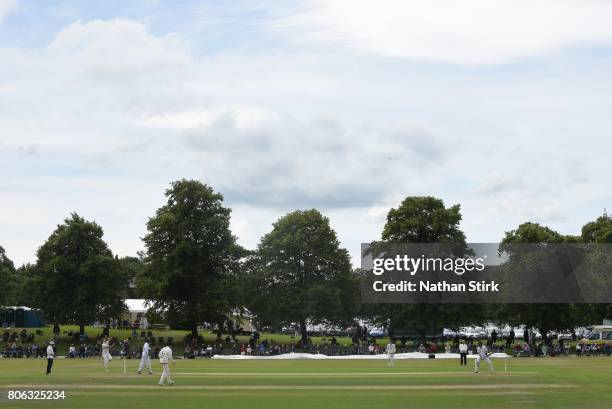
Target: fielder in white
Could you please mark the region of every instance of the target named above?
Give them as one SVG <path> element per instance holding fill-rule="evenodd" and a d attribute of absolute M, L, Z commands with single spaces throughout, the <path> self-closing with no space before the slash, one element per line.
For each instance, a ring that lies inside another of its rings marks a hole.
<path fill-rule="evenodd" d="M 394 367 L 394 356 L 396 352 L 396 346 L 392 339 L 390 340 L 386 347 L 385 351 L 387 355 L 388 359 L 388 367 Z"/>
<path fill-rule="evenodd" d="M 148 370 L 148 374 L 153 374 L 152 367 L 151 369 L 150 352 L 150 347 L 148 341 L 145 341 L 145 342 L 142 349 L 141 358 L 140 364 L 137 371 L 138 374 L 141 374 L 143 369 L 146 367 Z"/>
<path fill-rule="evenodd" d="M 161 377 L 159 381 L 159 385 L 163 386 L 166 379 L 168 385 L 173 385 L 174 381 L 171 380 L 169 366 L 170 360 L 175 365 L 171 348 L 169 346 L 165 346 L 160 350 L 159 355 L 159 360 L 161 364 L 163 369 Z"/>
<path fill-rule="evenodd" d="M 479 341 L 477 348 L 477 356 L 475 360 L 475 368 L 474 373 L 478 373 L 479 369 L 480 361 L 483 360 L 487 362 L 490 372 L 490 373 L 494 373 L 495 371 L 492 363 L 489 357 L 489 355 L 487 347 L 480 342 Z"/>
<path fill-rule="evenodd" d="M 108 337 L 104 337 L 102 344 L 102 354 L 103 364 L 106 372 L 110 372 L 109 365 L 110 361 L 112 361 L 112 357 L 109 350 L 110 350 L 110 343 Z"/>

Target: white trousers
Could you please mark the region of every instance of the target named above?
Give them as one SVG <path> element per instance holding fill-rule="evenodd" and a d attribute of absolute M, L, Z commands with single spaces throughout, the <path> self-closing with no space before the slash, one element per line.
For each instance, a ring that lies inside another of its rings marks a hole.
<path fill-rule="evenodd" d="M 159 383 L 161 385 L 163 385 L 166 380 L 169 384 L 173 383 L 172 379 L 171 381 L 170 373 L 169 364 L 167 363 L 162 363 L 162 374 L 160 378 Z"/>
<path fill-rule="evenodd" d="M 390 354 L 392 353 L 386 355 L 388 355 L 388 366 L 390 367 L 394 367 L 394 354 Z"/>
<path fill-rule="evenodd" d="M 112 361 L 112 357 L 110 353 L 104 352 L 103 351 L 102 356 L 104 367 L 106 369 L 108 369 L 109 362 Z"/>
<path fill-rule="evenodd" d="M 152 373 L 150 357 L 147 355 L 142 355 L 140 363 L 138 368 L 138 372 L 140 372 L 145 368 L 147 368 L 149 373 Z"/>
<path fill-rule="evenodd" d="M 481 356 L 477 356 L 475 360 L 475 371 L 479 371 L 480 360 L 481 361 L 482 360 L 486 361 L 489 368 L 490 372 L 494 372 L 494 368 L 492 362 L 489 357 L 487 357 L 481 358 Z"/>

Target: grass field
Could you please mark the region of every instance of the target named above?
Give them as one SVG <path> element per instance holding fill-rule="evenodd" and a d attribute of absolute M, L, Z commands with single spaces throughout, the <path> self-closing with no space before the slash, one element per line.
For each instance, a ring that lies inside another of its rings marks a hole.
<path fill-rule="evenodd" d="M 246 408 L 250 409 L 351 408 L 385 409 L 416 408 L 612 408 L 612 358 L 570 358 L 512 358 L 508 360 L 508 372 L 504 373 L 504 360 L 496 360 L 497 374 L 471 374 L 473 361 L 468 361 L 468 368 L 460 368 L 455 360 L 401 360 L 390 370 L 384 361 L 358 360 L 292 361 L 270 360 L 237 361 L 217 360 L 178 360 L 173 369 L 174 386 L 161 387 L 157 385 L 159 375 L 137 375 L 135 371 L 138 361 L 127 360 L 128 374 L 124 374 L 122 361 L 113 360 L 111 373 L 104 373 L 100 359 L 70 360 L 56 359 L 53 376 L 44 376 L 45 359 L 0 359 L 0 408 L 144 408 L 148 409 L 169 408 Z M 38 390 L 51 388 L 65 390 L 67 398 L 62 401 L 8 401 L 7 390 Z M 154 362 L 154 371 L 160 371 L 160 365 Z"/>

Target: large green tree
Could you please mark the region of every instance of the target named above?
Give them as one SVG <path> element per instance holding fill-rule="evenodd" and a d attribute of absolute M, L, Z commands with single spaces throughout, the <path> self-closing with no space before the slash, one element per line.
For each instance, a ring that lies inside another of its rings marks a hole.
<path fill-rule="evenodd" d="M 393 208 L 389 210 L 382 234 L 382 240 L 387 242 L 410 243 L 438 243 L 442 242 L 465 243 L 465 235 L 458 226 L 462 218 L 459 204 L 446 208 L 442 200 L 431 196 L 412 196 L 404 199 L 398 208 Z"/>
<path fill-rule="evenodd" d="M 528 327 L 535 327 L 539 329 L 544 341 L 547 342 L 547 333 L 552 330 L 561 330 L 572 329 L 579 323 L 575 305 L 568 303 L 507 303 L 500 306 L 498 313 L 499 319 L 512 325 L 524 324 Z M 535 260 L 540 261 L 541 256 L 540 247 L 520 246 L 524 244 L 551 244 L 574 243 L 579 239 L 574 236 L 566 236 L 538 223 L 527 222 L 520 225 L 514 230 L 507 232 L 500 245 L 500 250 L 505 251 L 510 254 L 510 263 L 529 263 L 535 251 Z M 539 280 L 548 281 L 548 277 L 534 277 L 530 279 L 533 285 L 538 285 Z M 548 254 L 547 247 L 542 247 L 544 254 Z"/>
<path fill-rule="evenodd" d="M 299 325 L 303 344 L 307 343 L 307 322 L 315 323 L 346 324 L 351 323 L 356 313 L 358 301 L 358 282 L 352 270 L 349 256 L 347 250 L 341 248 L 335 232 L 330 226 L 328 218 L 323 216 L 317 209 L 302 211 L 294 211 L 280 218 L 273 226 L 272 231 L 263 237 L 251 262 L 250 293 L 249 307 L 256 316 L 258 322 L 265 325 L 284 325 L 295 323 Z"/>
<path fill-rule="evenodd" d="M 605 210 L 603 214 L 594 221 L 587 223 L 582 227 L 581 236 L 582 240 L 587 243 L 612 243 L 612 219 L 608 214 Z M 587 304 L 578 306 L 578 313 L 581 318 L 581 322 L 586 323 L 593 323 L 600 322 L 605 318 L 612 318 L 612 304 Z M 610 250 L 604 250 L 604 257 L 610 258 Z M 608 261 L 599 264 L 607 266 L 608 270 L 612 264 Z M 608 283 L 612 280 L 608 273 Z"/>
<path fill-rule="evenodd" d="M 35 306 L 41 308 L 50 320 L 57 323 L 77 323 L 80 327 L 80 332 L 84 334 L 84 326 L 95 321 L 105 322 L 112 318 L 118 318 L 126 308 L 123 301 L 126 284 L 126 276 L 109 248 L 103 239 L 103 230 L 97 223 L 86 220 L 74 212 L 63 224 L 59 225 L 37 252 L 37 262 L 33 267 L 25 270 L 30 274 L 28 284 Z"/>
<path fill-rule="evenodd" d="M 15 294 L 17 287 L 17 277 L 16 270 L 12 261 L 8 257 L 3 247 L 0 246 L 0 285 L 2 289 L 0 291 L 0 306 L 12 304 L 15 300 Z"/>
<path fill-rule="evenodd" d="M 220 322 L 227 313 L 241 301 L 237 299 L 235 279 L 244 251 L 236 244 L 236 239 L 232 234 L 230 228 L 230 209 L 223 206 L 223 196 L 214 192 L 212 188 L 194 180 L 181 180 L 172 183 L 170 188 L 164 193 L 168 200 L 147 223 L 148 232 L 143 239 L 146 247 L 145 261 L 148 267 L 138 278 L 139 289 L 155 310 L 163 312 L 168 317 L 182 316 L 192 332 L 192 336 L 198 338 L 198 324 L 206 322 L 214 323 Z"/>
<path fill-rule="evenodd" d="M 387 220 L 382 233 L 382 243 L 453 243 L 455 249 L 460 252 L 467 251 L 465 236 L 458 226 L 461 220 L 460 205 L 454 205 L 447 208 L 442 200 L 429 196 L 412 196 L 404 199 L 398 208 L 393 208 L 388 212 Z M 413 304 L 387 304 L 365 305 L 363 311 L 365 316 L 383 324 L 389 324 L 396 334 L 401 331 L 415 332 L 423 339 L 428 335 L 441 334 L 443 327 L 454 328 L 481 321 L 483 316 L 484 309 L 478 304 L 418 303 Z"/>
<path fill-rule="evenodd" d="M 584 242 L 607 243 L 612 243 L 612 219 L 605 211 L 604 214 L 596 219 L 596 220 L 588 223 L 582 227 L 581 237 Z"/>

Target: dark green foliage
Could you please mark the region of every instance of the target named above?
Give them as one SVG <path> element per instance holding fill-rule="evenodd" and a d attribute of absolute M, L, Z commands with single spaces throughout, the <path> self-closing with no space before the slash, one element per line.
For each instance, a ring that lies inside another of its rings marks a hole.
<path fill-rule="evenodd" d="M 581 236 L 583 241 L 587 242 L 608 243 L 612 243 L 612 218 L 610 218 L 606 212 L 602 216 L 598 217 L 595 221 L 587 223 L 582 229 L 582 233 Z"/>
<path fill-rule="evenodd" d="M 27 291 L 31 293 L 34 306 L 41 308 L 52 322 L 75 323 L 81 326 L 97 321 L 105 322 L 112 318 L 117 318 L 125 311 L 124 298 L 127 279 L 119 264 L 102 238 L 103 230 L 97 223 L 88 221 L 74 213 L 58 227 L 38 250 L 36 264 L 27 270 L 29 278 Z"/>
<path fill-rule="evenodd" d="M 240 303 L 236 289 L 235 277 L 238 270 L 240 258 L 244 255 L 244 251 L 236 244 L 236 239 L 230 231 L 230 209 L 222 205 L 223 197 L 208 186 L 194 180 L 182 180 L 173 183 L 166 193 L 167 203 L 156 211 L 155 216 L 149 219 L 147 226 L 148 232 L 144 238 L 147 268 L 138 278 L 138 287 L 145 298 L 151 301 L 154 309 L 165 312 L 169 317 L 181 316 L 188 322 L 193 334 L 197 337 L 197 325 L 206 322 L 215 323 L 223 321 L 225 314 Z"/>
<path fill-rule="evenodd" d="M 0 306 L 14 304 L 18 285 L 16 271 L 13 263 L 6 254 L 4 248 L 0 246 Z"/>
<path fill-rule="evenodd" d="M 123 269 L 127 279 L 127 287 L 125 290 L 127 298 L 144 298 L 136 285 L 137 277 L 143 274 L 146 269 L 146 265 L 142 257 L 135 257 L 127 256 L 118 259 L 119 266 Z"/>
<path fill-rule="evenodd" d="M 429 243 L 444 242 L 465 243 L 465 234 L 458 228 L 461 220 L 460 205 L 455 205 L 445 209 L 443 200 L 428 196 L 423 197 L 407 197 L 397 209 L 393 208 L 388 212 L 387 219 L 382 235 L 382 241 L 404 243 Z"/>
<path fill-rule="evenodd" d="M 389 211 L 382 235 L 382 241 L 386 243 L 457 243 L 457 250 L 461 253 L 466 252 L 466 242 L 464 233 L 458 228 L 461 220 L 460 205 L 454 205 L 446 209 L 442 200 L 432 197 L 407 197 L 398 208 Z M 441 333 L 444 327 L 455 328 L 465 325 L 484 321 L 485 308 L 478 304 L 422 304 L 381 304 L 364 306 L 363 311 L 365 316 L 379 323 L 387 325 L 396 333 L 407 332 L 415 332 L 423 338 L 427 335 L 436 335 Z"/>
<path fill-rule="evenodd" d="M 500 306 L 498 313 L 501 320 L 513 325 L 524 324 L 529 327 L 537 327 L 545 338 L 548 331 L 555 330 L 573 330 L 575 326 L 588 325 L 600 321 L 605 315 L 607 309 L 605 305 L 591 304 L 584 304 L 552 303 L 550 304 L 505 304 Z M 500 245 L 500 249 L 509 251 L 516 262 L 530 262 L 531 250 L 523 251 L 513 251 L 522 247 L 512 247 L 513 243 L 576 243 L 580 239 L 575 236 L 564 236 L 545 226 L 535 223 L 526 222 L 522 224 L 515 230 L 507 232 Z M 597 237 L 596 231 L 601 231 L 604 224 L 600 217 L 598 227 L 593 227 L 595 222 L 587 224 L 583 229 L 583 237 Z M 534 282 L 541 277 L 533 277 Z"/>
<path fill-rule="evenodd" d="M 307 321 L 315 323 L 323 322 L 337 324 L 351 323 L 356 313 L 358 294 L 358 283 L 352 271 L 348 252 L 340 247 L 336 234 L 329 225 L 329 220 L 318 211 L 312 210 L 291 212 L 274 223 L 273 230 L 262 238 L 255 255 L 248 263 L 251 273 L 251 282 L 249 307 L 256 315 L 259 322 L 265 325 L 284 325 L 294 323 L 299 324 L 303 342 L 307 341 L 306 327 Z"/>

